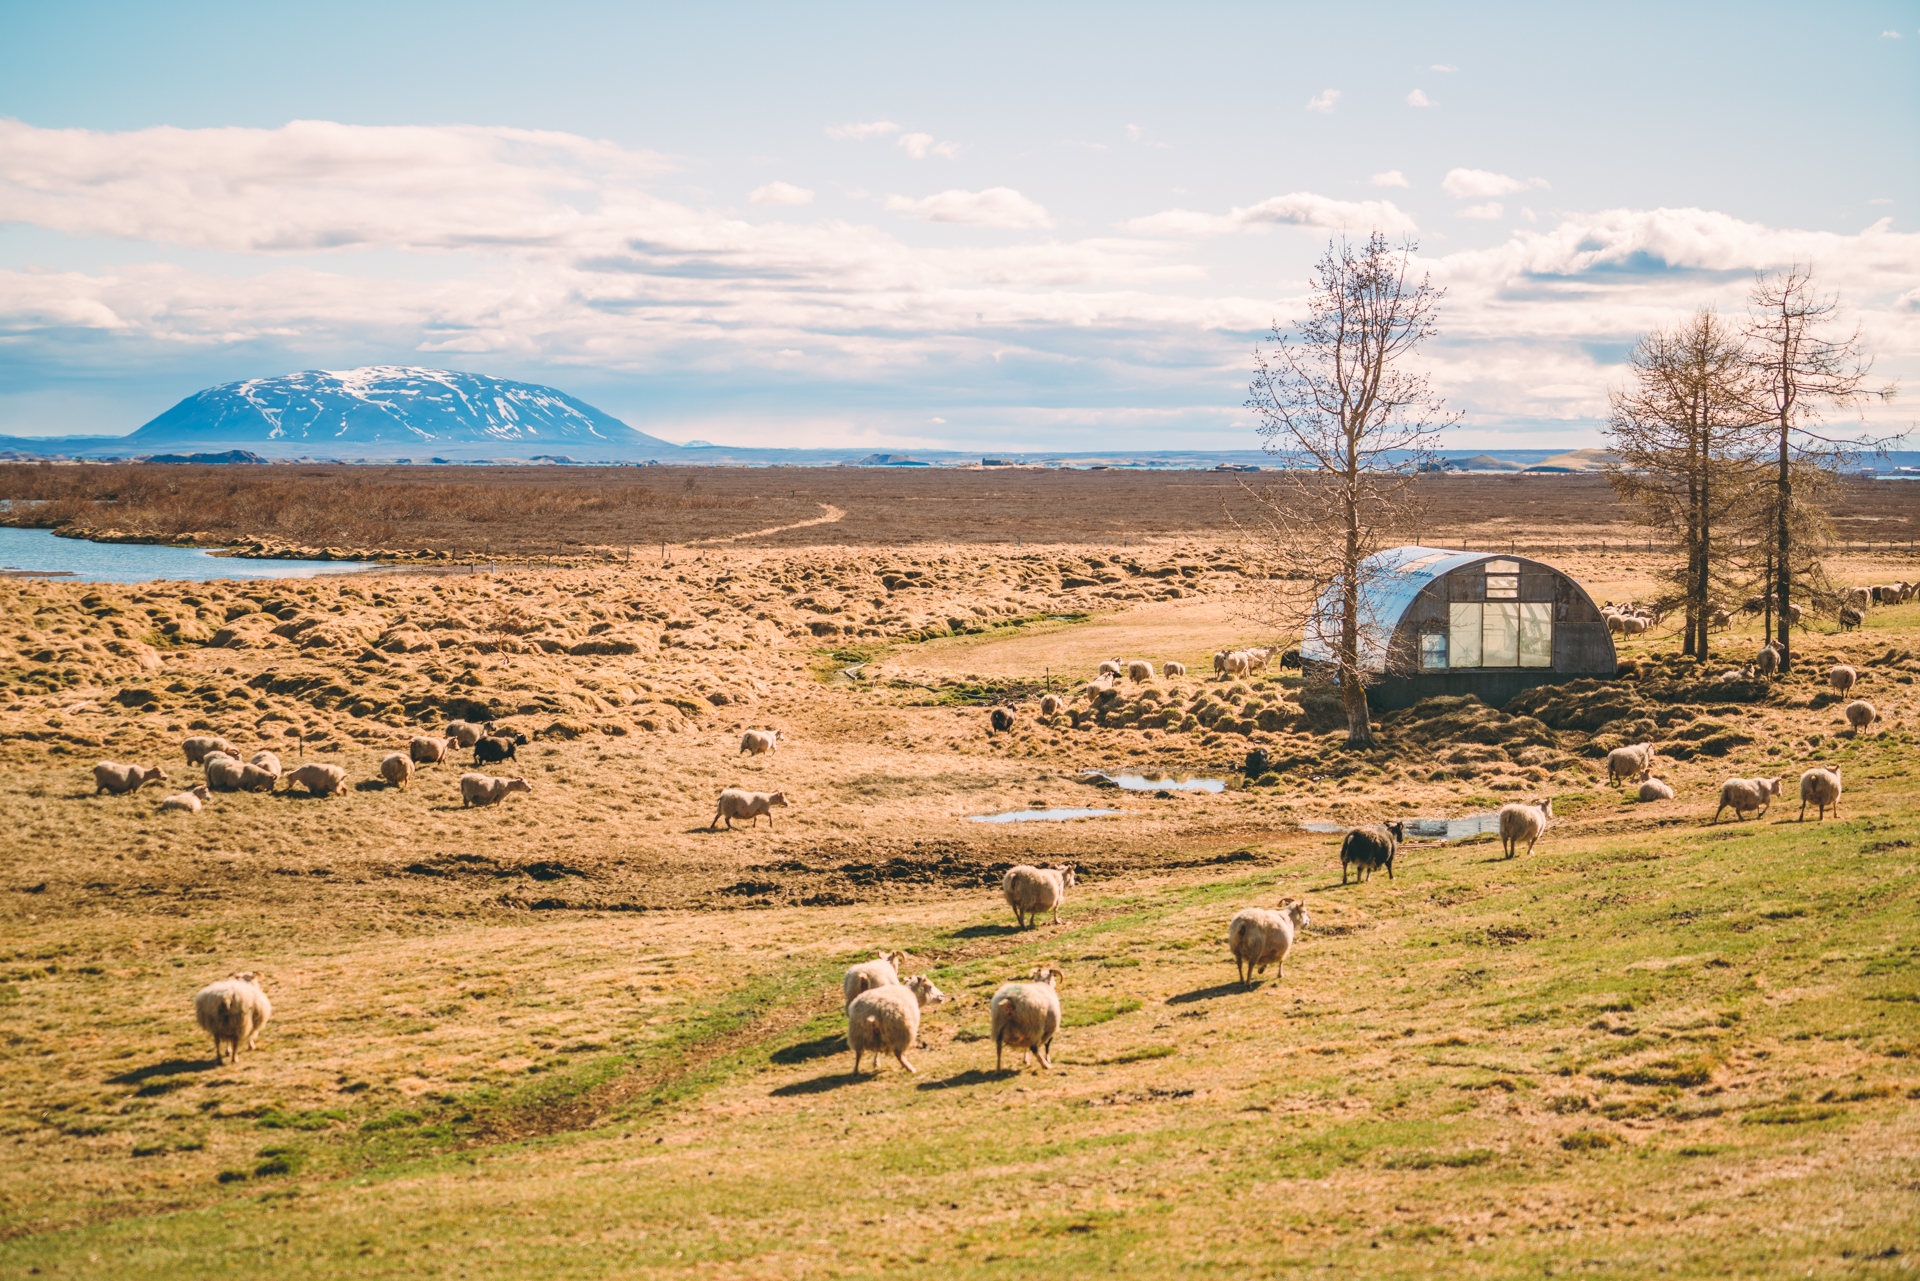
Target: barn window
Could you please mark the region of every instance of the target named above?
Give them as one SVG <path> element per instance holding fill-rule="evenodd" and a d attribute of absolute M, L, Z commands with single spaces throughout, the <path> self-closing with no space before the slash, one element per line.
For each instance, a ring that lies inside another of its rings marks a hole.
<path fill-rule="evenodd" d="M 1443 633 L 1429 633 L 1421 635 L 1421 666 L 1423 670 L 1445 670 L 1448 666 L 1448 636 Z"/>
<path fill-rule="evenodd" d="M 1522 667 L 1548 667 L 1552 665 L 1553 642 L 1552 603 L 1523 603 L 1518 606 L 1519 614 L 1518 639 L 1518 665 Z"/>
<path fill-rule="evenodd" d="M 1482 667 L 1518 667 L 1518 624 L 1519 608 L 1517 604 L 1488 602 L 1484 607 L 1484 619 L 1482 631 Z"/>
<path fill-rule="evenodd" d="M 1485 597 L 1489 600 L 1517 600 L 1519 589 L 1519 563 L 1512 561 L 1496 560 L 1485 563 Z"/>
<path fill-rule="evenodd" d="M 1461 668 L 1494 667 L 1550 667 L 1552 663 L 1552 603 L 1454 602 L 1450 604 L 1449 630 L 1443 663 L 1429 662 L 1423 637 L 1422 666 Z"/>
<path fill-rule="evenodd" d="M 1450 666 L 1458 668 L 1478 667 L 1482 665 L 1482 605 L 1478 603 L 1456 603 L 1450 605 Z"/>

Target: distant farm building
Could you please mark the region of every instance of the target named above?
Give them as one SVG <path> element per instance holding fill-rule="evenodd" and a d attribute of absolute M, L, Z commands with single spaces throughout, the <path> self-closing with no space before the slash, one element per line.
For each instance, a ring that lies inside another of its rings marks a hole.
<path fill-rule="evenodd" d="M 1361 592 L 1361 666 L 1370 675 L 1369 702 L 1380 709 L 1402 708 L 1426 697 L 1471 694 L 1494 706 L 1533 686 L 1615 676 L 1616 657 L 1609 631 L 1597 607 L 1577 582 L 1549 565 L 1521 557 L 1409 545 L 1383 551 L 1365 561 Z M 1309 635 L 1300 647 L 1304 666 L 1331 669 L 1338 632 L 1337 594 L 1329 590 L 1317 609 L 1322 635 Z"/>

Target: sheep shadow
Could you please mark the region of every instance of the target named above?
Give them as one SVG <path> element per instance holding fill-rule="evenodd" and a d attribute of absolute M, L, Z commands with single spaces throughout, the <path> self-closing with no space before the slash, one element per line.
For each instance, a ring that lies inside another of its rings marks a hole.
<path fill-rule="evenodd" d="M 990 937 L 1001 937 L 1024 932 L 1019 927 L 1011 925 L 1000 925 L 980 924 L 953 931 L 948 937 L 963 939 Z"/>
<path fill-rule="evenodd" d="M 1004 1068 L 995 1070 L 974 1068 L 942 1079 L 925 1081 L 916 1085 L 916 1089 L 922 1091 L 940 1090 L 1001 1081 L 1020 1075 L 1018 1069 Z"/>
<path fill-rule="evenodd" d="M 841 1032 L 832 1035 L 778 1049 L 769 1056 L 772 1062 L 782 1064 L 797 1064 L 849 1052 L 846 1036 Z"/>
<path fill-rule="evenodd" d="M 155 1078 L 162 1078 L 192 1072 L 199 1072 L 213 1069 L 223 1065 L 217 1060 L 181 1059 L 175 1058 L 132 1070 L 107 1078 L 105 1083 L 120 1085 L 139 1085 Z"/>
<path fill-rule="evenodd" d="M 866 1081 L 876 1074 L 867 1072 L 855 1073 L 850 1071 L 813 1078 L 776 1088 L 769 1092 L 771 1097 L 793 1097 L 820 1094 Z"/>
<path fill-rule="evenodd" d="M 1250 985 L 1241 983 L 1238 979 L 1168 997 L 1164 1003 L 1168 1005 L 1188 1004 L 1230 995 L 1240 994 L 1254 989 L 1268 981 L 1262 977 Z"/>
<path fill-rule="evenodd" d="M 354 784 L 354 791 L 362 793 L 388 789 L 391 785 L 383 779 L 367 779 Z"/>

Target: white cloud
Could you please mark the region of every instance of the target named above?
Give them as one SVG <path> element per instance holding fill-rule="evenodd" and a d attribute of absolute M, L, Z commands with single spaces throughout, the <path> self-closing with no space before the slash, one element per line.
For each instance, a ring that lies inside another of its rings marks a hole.
<path fill-rule="evenodd" d="M 1136 124 L 1128 123 L 1125 128 L 1129 142 L 1139 143 L 1144 140 L 1146 132 L 1142 127 Z"/>
<path fill-rule="evenodd" d="M 811 190 L 776 180 L 759 188 L 750 193 L 749 199 L 753 204 L 771 206 L 799 206 L 812 204 L 815 193 Z"/>
<path fill-rule="evenodd" d="M 1427 108 L 1435 105 L 1431 99 L 1421 89 L 1415 88 L 1407 94 L 1405 100 L 1408 105 L 1418 108 Z"/>
<path fill-rule="evenodd" d="M 1528 223 L 1536 223 L 1538 220 L 1538 216 L 1534 210 L 1530 207 L 1523 206 L 1520 210 L 1520 214 Z"/>
<path fill-rule="evenodd" d="M 1459 216 L 1472 219 L 1495 220 L 1504 217 L 1504 207 L 1500 202 L 1494 201 L 1479 205 L 1471 206 L 1459 210 Z"/>
<path fill-rule="evenodd" d="M 841 140 L 865 141 L 872 138 L 889 136 L 901 132 L 901 126 L 893 122 L 883 120 L 863 123 L 849 123 L 827 127 L 826 132 L 829 137 Z"/>
<path fill-rule="evenodd" d="M 1882 38 L 1900 39 L 1904 36 L 1902 32 L 1895 30 L 1883 30 L 1881 34 Z"/>
<path fill-rule="evenodd" d="M 910 158 L 917 160 L 925 159 L 929 154 L 951 159 L 958 155 L 958 145 L 950 141 L 944 142 L 937 141 L 931 134 L 917 132 L 903 135 L 896 140 L 896 145 L 905 150 Z"/>
<path fill-rule="evenodd" d="M 1378 228 L 1387 232 L 1409 232 L 1417 229 L 1412 218 L 1389 201 L 1342 201 L 1312 193 L 1294 193 L 1270 198 L 1248 207 L 1236 207 L 1224 216 L 1176 208 L 1123 223 L 1124 229 L 1144 235 L 1199 236 L 1261 229 L 1276 224 L 1327 229 L 1364 231 Z"/>
<path fill-rule="evenodd" d="M 1430 66 L 1429 70 L 1438 73 L 1452 73 L 1458 70 L 1457 66 L 1446 64 L 1434 64 Z"/>
<path fill-rule="evenodd" d="M 1448 171 L 1440 186 L 1449 195 L 1459 199 L 1494 197 L 1506 195 L 1532 188 L 1546 189 L 1550 186 L 1546 180 L 1538 177 L 1522 180 L 1491 171 L 1461 168 Z"/>
<path fill-rule="evenodd" d="M 1400 171 L 1396 169 L 1374 174 L 1369 181 L 1371 185 L 1378 187 L 1395 187 L 1406 188 L 1410 187 L 1410 183 Z"/>
<path fill-rule="evenodd" d="M 995 187 L 976 192 L 954 189 L 916 200 L 901 196 L 890 196 L 884 205 L 889 211 L 914 213 L 931 222 L 959 223 L 1008 228 L 1051 228 L 1053 224 L 1044 207 L 1011 188 Z"/>
<path fill-rule="evenodd" d="M 948 420 L 943 417 L 931 417 L 928 421 L 933 424 L 940 424 L 944 425 Z"/>
<path fill-rule="evenodd" d="M 1329 114 L 1333 112 L 1341 94 L 1340 90 L 1328 88 L 1322 91 L 1307 102 L 1305 110 L 1325 114 Z"/>

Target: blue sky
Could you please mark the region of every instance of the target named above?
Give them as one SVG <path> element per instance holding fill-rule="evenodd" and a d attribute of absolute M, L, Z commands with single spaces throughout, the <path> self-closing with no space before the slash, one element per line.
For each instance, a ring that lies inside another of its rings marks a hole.
<path fill-rule="evenodd" d="M 1881 375 L 1912 383 L 1920 346 L 1920 4 L 1552 6 L 976 5 L 939 12 L 897 6 L 113 5 L 5 3 L 0 51 L 0 433 L 126 432 L 202 386 L 304 368 L 393 363 L 465 369 L 553 384 L 659 436 L 735 444 L 1070 449 L 1254 446 L 1242 403 L 1252 346 L 1268 322 L 1296 314 L 1308 271 L 1330 236 L 1380 225 L 1418 240 L 1422 262 L 1451 293 L 1431 371 L 1462 423 L 1453 447 L 1593 445 L 1625 352 L 1639 334 L 1703 304 L 1737 312 L 1751 273 L 1808 257 L 1864 330 Z M 1913 419 L 1911 397 L 1871 412 L 1882 431 Z"/>

